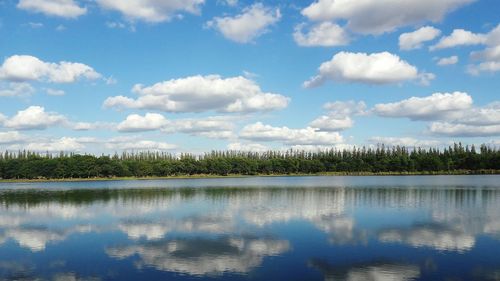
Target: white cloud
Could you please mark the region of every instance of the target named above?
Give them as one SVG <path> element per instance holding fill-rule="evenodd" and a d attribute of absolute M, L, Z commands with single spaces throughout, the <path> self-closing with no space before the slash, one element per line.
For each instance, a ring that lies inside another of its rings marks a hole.
<path fill-rule="evenodd" d="M 469 31 L 461 29 L 455 29 L 451 35 L 441 38 L 437 44 L 430 47 L 429 50 L 435 50 L 454 47 L 458 46 L 469 45 L 474 45 L 483 44 L 487 41 L 487 36 L 483 34 L 475 34 Z"/>
<path fill-rule="evenodd" d="M 116 125 L 112 123 L 100 122 L 76 122 L 72 123 L 68 122 L 67 125 L 73 130 L 80 131 L 84 131 L 101 129 L 105 129 L 109 130 L 115 127 L 116 127 Z"/>
<path fill-rule="evenodd" d="M 430 47 L 430 50 L 434 50 L 465 45 L 484 45 L 488 46 L 484 50 L 471 52 L 471 59 L 481 61 L 477 64 L 473 64 L 469 65 L 468 70 L 469 74 L 477 75 L 482 72 L 493 72 L 500 71 L 500 23 L 488 33 L 474 33 L 461 29 L 455 29 L 451 35 L 444 37 L 435 45 Z"/>
<path fill-rule="evenodd" d="M 385 117 L 405 117 L 414 120 L 430 120 L 437 121 L 430 124 L 427 132 L 433 135 L 470 137 L 493 136 L 500 135 L 500 102 L 494 102 L 482 107 L 473 107 L 473 101 L 471 96 L 466 93 L 460 92 L 454 92 L 452 93 L 435 93 L 430 96 L 422 97 L 414 97 L 393 103 L 381 104 L 375 105 L 373 111 L 377 115 Z"/>
<path fill-rule="evenodd" d="M 341 46 L 346 45 L 351 41 L 347 33 L 343 28 L 336 24 L 329 22 L 321 22 L 323 23 L 316 24 L 305 33 L 303 33 L 304 24 L 300 24 L 296 26 L 293 36 L 296 43 L 300 46 L 312 47 L 315 46 Z"/>
<path fill-rule="evenodd" d="M 457 56 L 449 56 L 451 57 L 447 57 L 439 59 L 437 63 L 440 66 L 452 65 L 457 63 L 459 59 L 458 58 Z"/>
<path fill-rule="evenodd" d="M 125 1 L 121 0 L 96 0 L 97 4 L 102 8 L 115 11 L 122 13 L 124 17 L 131 21 L 138 20 L 154 23 L 168 21 L 182 13 L 199 14 L 200 12 L 200 6 L 206 1 L 202 0 L 129 0 Z"/>
<path fill-rule="evenodd" d="M 62 138 L 46 141 L 39 141 L 27 143 L 26 145 L 23 145 L 22 148 L 31 151 L 48 152 L 71 151 L 80 151 L 85 148 L 85 145 L 76 138 L 70 137 L 62 137 Z M 21 148 L 19 145 L 14 145 L 9 149 Z"/>
<path fill-rule="evenodd" d="M 494 102 L 482 107 L 476 107 L 466 110 L 459 112 L 457 112 L 452 116 L 455 122 L 463 123 L 463 124 L 480 126 L 487 125 L 500 125 L 500 102 Z"/>
<path fill-rule="evenodd" d="M 36 106 L 31 106 L 24 110 L 18 111 L 16 115 L 11 118 L 4 121 L 4 126 L 10 128 L 18 129 L 20 130 L 45 129 L 50 126 L 63 124 L 67 122 L 66 117 L 56 113 L 50 112 L 46 112 L 44 107 Z"/>
<path fill-rule="evenodd" d="M 249 142 L 244 143 L 238 142 L 234 142 L 236 143 L 232 143 L 228 144 L 227 148 L 228 150 L 241 151 L 242 151 L 263 152 L 268 151 L 269 147 L 266 146 L 258 143 L 247 143 Z"/>
<path fill-rule="evenodd" d="M 210 138 L 225 139 L 233 137 L 233 133 L 232 131 L 234 118 L 223 116 L 212 116 L 199 119 L 187 119 L 167 120 L 163 115 L 155 113 L 147 113 L 143 116 L 136 114 L 131 114 L 122 122 L 117 126 L 117 130 L 121 132 L 133 132 L 159 130 L 165 133 L 183 133 Z"/>
<path fill-rule="evenodd" d="M 280 10 L 267 7 L 260 3 L 258 3 L 244 9 L 241 14 L 239 14 L 233 17 L 228 16 L 226 17 L 216 17 L 206 23 L 206 26 L 210 28 L 214 28 L 223 34 L 223 36 L 228 39 L 240 43 L 248 43 L 265 33 L 269 31 L 269 27 L 279 21 L 281 17 Z"/>
<path fill-rule="evenodd" d="M 147 113 L 143 116 L 136 114 L 129 115 L 126 119 L 117 126 L 118 131 L 125 132 L 132 132 L 145 131 L 156 130 L 160 129 L 170 123 L 163 115 L 154 113 Z"/>
<path fill-rule="evenodd" d="M 127 150 L 164 150 L 171 150 L 177 148 L 176 145 L 164 142 L 160 142 L 147 140 L 140 140 L 136 141 L 128 142 L 130 141 L 120 142 L 116 141 L 105 144 L 106 148 L 110 149 Z"/>
<path fill-rule="evenodd" d="M 402 82 L 409 80 L 414 80 L 420 78 L 433 78 L 433 74 L 419 73 L 416 67 L 403 60 L 399 56 L 386 52 L 369 54 L 361 53 L 340 52 L 334 55 L 332 59 L 321 64 L 319 68 L 319 74 L 304 83 L 304 87 L 309 88 L 319 86 L 329 79 L 341 82 L 356 82 L 370 84 L 386 84 Z"/>
<path fill-rule="evenodd" d="M 141 96 L 136 99 L 120 96 L 110 97 L 104 101 L 104 107 L 129 108 L 159 110 L 167 112 L 200 112 L 213 110 L 220 112 L 244 112 L 267 111 L 285 108 L 288 104 L 289 98 L 278 94 L 263 92 L 257 84 L 253 81 L 241 76 L 236 77 L 224 78 L 217 75 L 201 76 L 200 75 L 183 78 L 170 80 L 158 83 L 148 87 L 141 85 L 135 85 L 133 91 Z"/>
<path fill-rule="evenodd" d="M 422 97 L 412 97 L 395 103 L 377 104 L 374 107 L 373 112 L 379 116 L 388 117 L 406 117 L 412 120 L 430 120 L 442 118 L 444 115 L 452 113 L 455 111 L 467 109 L 471 107 L 473 102 L 472 97 L 466 93 L 460 92 L 455 92 L 451 93 L 435 93 L 430 96 Z"/>
<path fill-rule="evenodd" d="M 0 144 L 5 144 L 22 142 L 26 140 L 26 136 L 23 135 L 16 131 L 8 131 L 6 132 L 0 132 Z"/>
<path fill-rule="evenodd" d="M 35 22 L 29 22 L 27 25 L 32 28 L 35 29 L 41 28 L 45 25 L 43 23 Z"/>
<path fill-rule="evenodd" d="M 326 103 L 323 107 L 324 109 L 337 116 L 345 116 L 358 115 L 362 115 L 366 114 L 366 106 L 365 102 L 362 101 L 358 102 L 351 100 L 350 101 L 342 102 L 344 101 L 330 102 Z"/>
<path fill-rule="evenodd" d="M 368 141 L 372 143 L 379 144 L 383 144 L 387 146 L 394 146 L 417 147 L 434 147 L 444 144 L 440 141 L 436 140 L 427 140 L 417 139 L 409 137 L 380 137 L 376 136 L 369 139 Z"/>
<path fill-rule="evenodd" d="M 323 115 L 312 121 L 310 124 L 311 127 L 317 128 L 323 131 L 341 131 L 350 128 L 354 125 L 354 121 L 348 116 L 340 118 L 334 116 L 328 115 Z"/>
<path fill-rule="evenodd" d="M 431 26 L 425 26 L 413 32 L 404 33 L 399 36 L 399 46 L 401 50 L 406 50 L 417 49 L 421 48 L 424 42 L 430 41 L 434 39 L 441 34 L 441 31 Z"/>
<path fill-rule="evenodd" d="M 331 145 L 343 142 L 343 137 L 337 132 L 322 132 L 315 128 L 309 127 L 302 129 L 291 129 L 287 127 L 274 127 L 269 125 L 265 125 L 260 122 L 259 122 L 245 126 L 241 131 L 239 137 L 243 139 L 254 141 L 259 141 L 282 142 L 291 145 Z"/>
<path fill-rule="evenodd" d="M 98 73 L 90 66 L 80 63 L 62 61 L 58 63 L 51 63 L 42 61 L 34 56 L 24 55 L 13 55 L 5 60 L 0 68 L 0 79 L 18 82 L 25 81 L 47 81 L 55 83 L 71 83 L 81 78 L 85 78 L 91 80 L 99 79 L 102 76 Z"/>
<path fill-rule="evenodd" d="M 17 3 L 17 8 L 25 10 L 32 12 L 42 13 L 49 16 L 54 16 L 66 18 L 76 18 L 83 15 L 87 13 L 87 8 L 79 6 L 78 3 L 73 0 L 20 0 L 18 4 Z"/>
<path fill-rule="evenodd" d="M 470 74 L 477 75 L 481 72 L 495 72 L 500 71 L 500 43 L 497 47 L 487 48 L 485 50 L 477 52 L 472 52 L 472 57 L 476 59 L 483 61 L 476 65 L 471 65 L 468 67 L 468 71 Z"/>
<path fill-rule="evenodd" d="M 63 90 L 48 88 L 46 89 L 45 90 L 47 94 L 47 95 L 54 96 L 61 96 L 65 95 L 65 91 Z"/>
<path fill-rule="evenodd" d="M 355 124 L 351 117 L 354 115 L 362 115 L 366 114 L 366 105 L 363 101 L 357 102 L 351 100 L 346 102 L 340 101 L 327 103 L 322 107 L 329 112 L 328 113 L 317 118 L 310 123 L 311 127 L 320 129 L 322 131 L 339 131 L 344 130 L 350 128 Z"/>
<path fill-rule="evenodd" d="M 224 116 L 213 116 L 200 119 L 187 119 L 173 120 L 171 126 L 162 130 L 165 132 L 171 132 L 173 131 L 185 133 L 192 135 L 203 136 L 203 137 L 219 139 L 225 139 L 233 137 L 233 133 L 232 131 L 234 126 L 232 122 L 236 121 L 232 118 Z"/>
<path fill-rule="evenodd" d="M 35 90 L 29 83 L 21 82 L 9 82 L 6 87 L 4 85 L 0 85 L 0 97 L 24 97 L 31 96 L 35 91 Z"/>
<path fill-rule="evenodd" d="M 469 137 L 475 137 L 496 136 L 500 136 L 500 125 L 486 125 L 482 126 L 462 124 L 458 123 L 442 122 L 433 122 L 429 127 L 429 131 L 434 134 L 438 135 L 449 136 L 458 137 L 456 136 Z"/>
<path fill-rule="evenodd" d="M 238 4 L 238 0 L 217 0 L 217 4 L 221 4 L 234 7 L 235 6 Z"/>
<path fill-rule="evenodd" d="M 115 29 L 123 29 L 127 27 L 125 23 L 119 22 L 108 22 L 110 21 L 106 22 L 105 24 L 108 28 Z"/>
<path fill-rule="evenodd" d="M 318 0 L 302 10 L 302 14 L 312 20 L 317 21 L 346 20 L 346 27 L 355 32 L 370 34 L 379 34 L 392 31 L 399 27 L 421 23 L 429 21 L 434 22 L 438 22 L 442 20 L 446 14 L 466 4 L 473 2 L 475 0 L 443 0 L 439 1 L 429 0 L 408 0 L 404 1 L 396 0 L 388 0 L 384 1 L 372 0 L 353 1 L 349 0 Z"/>

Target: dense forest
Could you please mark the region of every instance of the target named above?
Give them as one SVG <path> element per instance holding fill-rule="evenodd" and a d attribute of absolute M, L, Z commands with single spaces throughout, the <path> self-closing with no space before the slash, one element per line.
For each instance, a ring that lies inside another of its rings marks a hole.
<path fill-rule="evenodd" d="M 497 173 L 500 169 L 500 150 L 484 145 L 479 148 L 456 144 L 445 149 L 429 148 L 386 147 L 381 145 L 376 148 L 357 148 L 350 150 L 339 150 L 333 149 L 315 152 L 290 150 L 286 151 L 251 152 L 229 151 L 215 151 L 202 155 L 183 154 L 176 156 L 172 154 L 157 152 L 141 152 L 99 156 L 62 153 L 55 155 L 49 153 L 43 154 L 26 151 L 0 153 L 0 179 L 51 179 L 113 177 L 136 177 L 198 175 L 234 175 L 310 174 L 323 172 L 356 173 L 432 173 L 437 172 L 450 173 L 462 171 L 476 173 Z"/>

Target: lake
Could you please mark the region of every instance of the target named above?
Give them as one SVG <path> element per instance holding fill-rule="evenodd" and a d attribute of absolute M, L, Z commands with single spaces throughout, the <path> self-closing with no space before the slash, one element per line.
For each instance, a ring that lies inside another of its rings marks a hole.
<path fill-rule="evenodd" d="M 371 177 L 271 177 L 75 182 L 29 183 L 0 183 L 0 280 L 500 280 L 500 176 L 395 176 Z"/>

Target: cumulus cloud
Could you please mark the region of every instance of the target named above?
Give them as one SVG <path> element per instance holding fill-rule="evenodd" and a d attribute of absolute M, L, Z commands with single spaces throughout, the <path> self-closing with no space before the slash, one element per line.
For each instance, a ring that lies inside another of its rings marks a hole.
<path fill-rule="evenodd" d="M 226 17 L 216 17 L 206 23 L 207 27 L 216 29 L 218 31 L 227 39 L 240 43 L 249 43 L 261 35 L 269 31 L 269 27 L 279 21 L 281 17 L 280 10 L 267 7 L 260 3 L 258 3 L 244 9 L 241 14 L 239 14 L 233 17 L 228 16 Z"/>
<path fill-rule="evenodd" d="M 11 118 L 4 121 L 4 127 L 11 128 L 21 130 L 31 130 L 36 129 L 40 130 L 48 128 L 50 126 L 63 124 L 67 122 L 67 118 L 62 115 L 52 112 L 46 112 L 44 107 L 38 106 L 31 106 L 26 109 L 18 111 L 16 115 Z"/>
<path fill-rule="evenodd" d="M 132 21 L 139 20 L 154 23 L 168 21 L 182 13 L 199 14 L 200 12 L 200 6 L 206 1 L 202 0 L 165 0 L 161 1 L 155 0 L 129 0 L 125 1 L 119 0 L 97 0 L 97 4 L 104 9 L 120 12 L 127 19 Z"/>
<path fill-rule="evenodd" d="M 354 121 L 352 120 L 351 116 L 356 115 L 362 115 L 366 113 L 366 105 L 363 101 L 357 102 L 351 100 L 346 102 L 339 101 L 335 102 L 330 102 L 324 105 L 324 109 L 328 110 L 328 113 L 317 118 L 310 123 L 310 126 L 316 128 L 320 129 L 322 131 L 339 131 L 344 130 L 350 128 L 354 125 Z"/>
<path fill-rule="evenodd" d="M 165 133 L 183 133 L 211 138 L 223 139 L 233 137 L 233 133 L 232 130 L 234 126 L 232 122 L 236 120 L 226 116 L 212 116 L 200 119 L 190 118 L 184 119 L 170 120 L 166 119 L 163 115 L 155 113 L 147 113 L 143 116 L 136 114 L 131 114 L 117 126 L 117 130 L 121 132 L 133 132 L 159 130 Z"/>
<path fill-rule="evenodd" d="M 434 122 L 430 124 L 429 129 L 430 132 L 437 135 L 457 137 L 457 136 L 468 137 L 475 137 L 496 136 L 500 135 L 500 125 L 485 125 L 481 126 L 464 124 L 447 122 Z"/>
<path fill-rule="evenodd" d="M 495 72 L 500 70 L 500 44 L 493 47 L 486 48 L 485 50 L 476 52 L 472 52 L 471 56 L 473 59 L 481 61 L 478 65 L 470 65 L 467 71 L 475 76 L 481 72 Z"/>
<path fill-rule="evenodd" d="M 321 85 L 327 80 L 331 80 L 341 82 L 354 82 L 370 84 L 386 84 L 397 83 L 420 78 L 426 80 L 433 79 L 433 74 L 423 73 L 419 73 L 416 67 L 401 59 L 399 56 L 386 52 L 368 54 L 363 53 L 340 52 L 334 55 L 332 59 L 321 64 L 319 68 L 319 74 L 304 83 L 304 87 L 309 88 L 315 87 Z"/>
<path fill-rule="evenodd" d="M 148 131 L 153 130 L 157 130 L 168 124 L 169 122 L 163 115 L 154 113 L 147 113 L 143 116 L 136 114 L 129 115 L 126 119 L 117 126 L 118 131 L 127 132 Z"/>
<path fill-rule="evenodd" d="M 417 139 L 409 137 L 381 137 L 377 136 L 375 137 L 371 137 L 368 141 L 375 144 L 383 144 L 387 146 L 394 146 L 415 147 L 434 147 L 444 144 L 440 141 L 436 140 Z"/>
<path fill-rule="evenodd" d="M 0 144 L 6 144 L 22 142 L 26 140 L 28 138 L 16 131 L 8 131 L 6 132 L 0 132 Z"/>
<path fill-rule="evenodd" d="M 323 115 L 312 121 L 310 124 L 311 127 L 317 128 L 323 131 L 341 131 L 350 128 L 354 125 L 354 121 L 348 116 L 339 118 L 334 116 L 324 115 Z"/>
<path fill-rule="evenodd" d="M 300 46 L 304 46 L 308 47 L 319 46 L 327 47 L 334 46 L 341 46 L 346 45 L 351 41 L 346 31 L 340 26 L 336 24 L 329 22 L 323 22 L 312 26 L 305 34 L 303 31 L 305 24 L 300 24 L 296 26 L 293 36 L 296 43 Z"/>
<path fill-rule="evenodd" d="M 100 74 L 96 72 L 93 68 L 87 65 L 80 63 L 62 61 L 58 63 L 45 62 L 33 56 L 25 55 L 14 55 L 7 58 L 0 67 L 0 79 L 17 82 L 30 81 L 46 81 L 56 83 L 71 83 L 83 78 L 94 80 L 101 78 Z"/>
<path fill-rule="evenodd" d="M 454 111 L 467 109 L 471 107 L 473 103 L 472 97 L 466 93 L 462 92 L 455 92 L 451 93 L 435 93 L 430 96 L 424 97 L 412 97 L 395 103 L 377 104 L 374 107 L 373 112 L 379 116 L 388 117 L 405 117 L 414 120 L 430 120 L 442 118 L 444 115 L 452 113 Z"/>
<path fill-rule="evenodd" d="M 473 102 L 472 98 L 469 94 L 461 92 L 454 92 L 452 93 L 435 93 L 430 96 L 422 97 L 413 97 L 398 102 L 374 105 L 372 112 L 383 117 L 408 118 L 411 120 L 436 121 L 429 125 L 428 130 L 432 135 L 474 137 L 500 135 L 500 103 L 494 102 L 481 107 L 473 106 Z"/>
<path fill-rule="evenodd" d="M 52 138 L 48 138 L 30 137 L 22 135 L 13 135 L 18 139 L 9 143 L 12 144 L 6 148 L 12 150 L 18 150 L 25 149 L 30 151 L 43 152 L 55 152 L 66 151 L 79 152 L 83 151 L 86 147 L 85 143 L 93 143 L 97 140 L 90 138 L 80 138 L 70 137 Z"/>
<path fill-rule="evenodd" d="M 156 150 L 160 151 L 165 150 L 172 150 L 178 147 L 173 144 L 162 142 L 146 140 L 140 140 L 131 142 L 127 141 L 120 141 L 116 139 L 104 145 L 109 149 L 122 150 Z"/>
<path fill-rule="evenodd" d="M 105 129 L 109 130 L 115 127 L 116 125 L 112 123 L 104 122 L 69 122 L 65 125 L 70 128 L 77 131 L 87 131 L 92 130 Z"/>
<path fill-rule="evenodd" d="M 487 36 L 483 34 L 475 34 L 469 31 L 461 29 L 455 29 L 451 34 L 440 39 L 438 43 L 434 45 L 429 48 L 431 50 L 435 50 L 454 47 L 458 46 L 469 45 L 474 45 L 483 44 L 487 41 Z"/>
<path fill-rule="evenodd" d="M 500 125 L 500 102 L 493 102 L 482 107 L 474 107 L 470 109 L 455 113 L 452 117 L 457 121 L 464 124 L 471 125 L 479 126 L 490 125 Z"/>
<path fill-rule="evenodd" d="M 148 87 L 141 85 L 135 85 L 133 91 L 141 97 L 134 99 L 123 96 L 110 97 L 103 102 L 105 107 L 146 109 L 163 111 L 168 112 L 200 112 L 213 110 L 220 112 L 244 112 L 267 111 L 285 108 L 289 102 L 289 98 L 278 94 L 273 93 L 263 92 L 257 84 L 253 81 L 241 76 L 226 78 L 216 75 L 202 76 L 198 75 L 184 78 L 170 80 L 158 83 Z"/>
<path fill-rule="evenodd" d="M 409 0 L 405 1 L 395 0 L 380 1 L 376 0 L 355 1 L 345 0 L 317 0 L 300 12 L 310 20 L 319 21 L 330 21 L 335 20 L 346 21 L 346 27 L 355 32 L 367 34 L 379 34 L 393 31 L 399 27 L 416 24 L 429 21 L 434 22 L 438 22 L 442 20 L 446 14 L 466 4 L 473 2 L 475 0 L 444 0 L 440 1 L 426 0 Z"/>
<path fill-rule="evenodd" d="M 267 146 L 257 143 L 249 143 L 247 142 L 243 143 L 239 142 L 236 142 L 228 144 L 227 148 L 228 150 L 241 151 L 264 152 L 270 150 Z"/>
<path fill-rule="evenodd" d="M 11 82 L 5 85 L 0 85 L 0 97 L 24 97 L 31 96 L 35 91 L 35 90 L 29 83 L 23 82 Z"/>
<path fill-rule="evenodd" d="M 401 50 L 408 50 L 417 49 L 421 48 L 424 42 L 430 41 L 434 39 L 441 34 L 441 31 L 431 26 L 425 26 L 413 32 L 404 33 L 399 36 L 399 46 Z"/>
<path fill-rule="evenodd" d="M 41 13 L 49 16 L 53 16 L 65 18 L 76 18 L 83 15 L 87 12 L 87 7 L 81 7 L 76 1 L 72 0 L 20 0 L 18 4 L 17 3 L 17 8 L 32 12 Z"/>
<path fill-rule="evenodd" d="M 46 89 L 45 90 L 47 94 L 47 95 L 54 96 L 61 96 L 65 95 L 65 91 L 64 90 L 48 88 Z"/>
<path fill-rule="evenodd" d="M 458 56 L 452 56 L 448 57 L 442 58 L 438 60 L 437 65 L 441 66 L 452 65 L 457 63 L 459 59 L 458 60 Z"/>
<path fill-rule="evenodd" d="M 474 60 L 479 61 L 479 63 L 469 65 L 468 70 L 469 74 L 477 75 L 482 72 L 495 72 L 500 70 L 500 23 L 488 33 L 475 33 L 461 29 L 456 29 L 448 36 L 444 37 L 435 45 L 430 47 L 430 50 L 434 50 L 467 45 L 487 45 L 484 50 L 472 52 L 470 56 Z"/>
<path fill-rule="evenodd" d="M 266 125 L 260 122 L 258 122 L 253 124 L 247 125 L 242 129 L 239 135 L 240 138 L 252 141 L 258 141 L 281 142 L 290 145 L 331 145 L 343 142 L 343 137 L 337 132 L 322 132 L 315 128 L 309 127 L 302 129 L 291 129 L 285 126 L 283 127 L 274 127 L 270 125 Z"/>
<path fill-rule="evenodd" d="M 35 142 L 29 143 L 24 146 L 27 150 L 32 151 L 38 151 L 43 152 L 50 151 L 48 152 L 69 151 L 80 151 L 85 148 L 85 145 L 76 138 L 70 137 L 61 137 L 63 138 L 53 140 L 48 142 Z"/>
<path fill-rule="evenodd" d="M 170 127 L 169 126 L 161 131 L 168 132 L 173 132 L 173 131 L 210 138 L 221 139 L 225 139 L 233 137 L 234 119 L 226 116 L 212 116 L 201 119 L 185 119 L 173 120 Z"/>

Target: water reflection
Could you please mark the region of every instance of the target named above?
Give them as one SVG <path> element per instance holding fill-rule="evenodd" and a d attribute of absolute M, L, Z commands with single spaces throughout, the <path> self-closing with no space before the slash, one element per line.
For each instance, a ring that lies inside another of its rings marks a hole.
<path fill-rule="evenodd" d="M 146 274 L 182 274 L 178 278 L 189 276 L 235 279 L 234 274 L 252 279 L 270 280 L 268 274 L 273 274 L 278 279 L 316 279 L 319 271 L 325 280 L 385 280 L 444 279 L 439 265 L 446 262 L 442 253 L 459 256 L 461 265 L 454 276 L 466 275 L 473 279 L 483 280 L 496 275 L 500 266 L 500 260 L 492 254 L 491 249 L 500 250 L 500 188 L 480 186 L 476 187 L 416 187 L 412 186 L 370 187 L 260 187 L 115 189 L 41 190 L 0 190 L 0 279 L 80 280 L 115 279 L 161 279 L 174 275 L 152 277 Z M 79 266 L 84 257 L 98 258 L 103 265 L 89 270 Z M 477 256 L 490 263 L 478 270 Z M 430 275 L 426 270 L 429 256 L 435 272 Z M 79 250 L 63 257 L 59 256 L 66 248 Z M 121 269 L 128 268 L 126 276 L 120 276 Z M 281 267 L 274 268 L 272 263 L 279 263 Z"/>
<path fill-rule="evenodd" d="M 325 281 L 343 280 L 350 281 L 360 280 L 371 281 L 400 281 L 413 280 L 420 276 L 420 269 L 417 265 L 402 264 L 386 262 L 381 262 L 377 261 L 368 263 L 358 264 L 353 264 L 346 266 L 334 266 L 324 261 L 318 260 L 313 260 L 309 262 L 311 266 L 321 271 L 324 275 Z"/>
<path fill-rule="evenodd" d="M 136 254 L 141 258 L 139 262 L 135 263 L 138 267 L 147 266 L 152 266 L 159 270 L 171 271 L 196 275 L 212 274 L 213 275 L 229 272 L 244 273 L 261 264 L 263 258 L 267 256 L 273 256 L 281 254 L 289 250 L 290 246 L 288 241 L 268 238 L 259 238 L 234 236 L 232 237 L 223 237 L 215 239 L 202 238 L 176 239 L 134 244 L 130 246 L 112 247 L 105 251 L 112 257 L 122 259 Z"/>
<path fill-rule="evenodd" d="M 383 242 L 393 242 L 404 243 L 416 247 L 431 247 L 440 250 L 447 250 L 466 251 L 471 249 L 475 243 L 475 237 L 472 235 L 464 233 L 462 230 L 454 228 L 445 224 L 436 224 L 419 224 L 413 225 L 406 229 L 389 229 L 381 231 L 378 237 Z"/>

